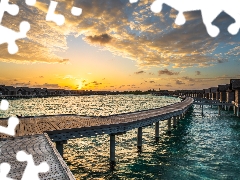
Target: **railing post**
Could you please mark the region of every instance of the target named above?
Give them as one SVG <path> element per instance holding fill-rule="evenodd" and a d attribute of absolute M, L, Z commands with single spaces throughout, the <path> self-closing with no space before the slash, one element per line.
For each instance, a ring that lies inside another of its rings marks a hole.
<path fill-rule="evenodd" d="M 157 142 L 159 139 L 159 121 L 155 123 L 155 138 Z"/>
<path fill-rule="evenodd" d="M 171 118 L 169 118 L 168 121 L 168 132 L 170 135 L 171 131 Z"/>
<path fill-rule="evenodd" d="M 140 127 L 138 128 L 137 137 L 137 146 L 138 152 L 142 152 L 142 127 Z"/>
<path fill-rule="evenodd" d="M 110 134 L 110 169 L 114 169 L 115 164 L 116 166 L 115 155 L 115 134 Z"/>

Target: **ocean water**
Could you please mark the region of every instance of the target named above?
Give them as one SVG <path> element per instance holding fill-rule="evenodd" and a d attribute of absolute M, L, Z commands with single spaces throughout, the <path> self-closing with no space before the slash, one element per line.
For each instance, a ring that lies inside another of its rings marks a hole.
<path fill-rule="evenodd" d="M 240 179 L 240 118 L 233 116 L 233 111 L 222 111 L 222 115 L 219 117 L 217 107 L 204 106 L 204 116 L 201 115 L 201 108 L 195 104 L 185 118 L 180 121 L 176 129 L 172 129 L 172 135 L 167 135 L 167 121 L 161 121 L 160 126 L 160 140 L 156 142 L 154 136 L 154 125 L 143 128 L 143 153 L 138 153 L 136 148 L 137 140 L 137 129 L 130 131 L 123 135 L 116 136 L 116 157 L 117 163 L 116 168 L 113 172 L 109 168 L 109 135 L 69 140 L 64 147 L 64 159 L 77 179 L 143 179 L 162 179 L 171 180 L 202 179 L 206 180 L 215 179 L 223 179 L 236 180 Z M 118 95 L 120 96 L 97 96 L 75 97 L 60 97 L 41 99 L 14 100 L 10 101 L 11 107 L 8 112 L 1 113 L 1 116 L 7 116 L 13 113 L 17 113 L 25 115 L 54 114 L 68 114 L 72 112 L 85 115 L 103 115 L 114 114 L 158 107 L 179 101 L 179 99 L 166 97 L 150 96 Z"/>

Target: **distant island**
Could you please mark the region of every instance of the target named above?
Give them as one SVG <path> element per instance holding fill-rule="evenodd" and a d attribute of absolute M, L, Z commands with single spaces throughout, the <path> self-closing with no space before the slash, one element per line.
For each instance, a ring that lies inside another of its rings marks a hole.
<path fill-rule="evenodd" d="M 104 91 L 84 90 L 76 90 L 56 89 L 39 88 L 21 87 L 16 87 L 12 86 L 0 85 L 0 97 L 8 98 L 20 98 L 27 97 L 25 98 L 38 97 L 42 97 L 61 96 L 72 96 L 91 95 L 108 95 L 127 94 L 134 94 L 139 95 L 144 94 L 163 95 L 169 96 L 174 94 L 174 91 L 164 90 L 160 90 L 160 88 L 157 92 L 156 90 L 152 89 L 145 91 L 135 90 L 137 91 Z"/>
<path fill-rule="evenodd" d="M 145 91 L 138 90 L 134 91 L 104 91 L 82 90 L 77 90 L 55 89 L 40 88 L 20 87 L 16 87 L 10 86 L 0 85 L 0 98 L 21 98 L 42 97 L 63 96 L 73 96 L 96 95 L 108 95 L 129 94 L 142 95 L 147 94 L 151 94 L 157 96 L 171 96 L 182 97 L 189 96 L 197 98 L 205 98 L 214 100 L 218 100 L 223 101 L 221 100 L 227 98 L 229 102 L 233 101 L 234 99 L 240 95 L 239 91 L 240 89 L 240 79 L 230 79 L 230 84 L 218 85 L 218 86 L 200 90 L 177 90 L 173 91 L 165 90 L 158 90 L 152 89 Z"/>

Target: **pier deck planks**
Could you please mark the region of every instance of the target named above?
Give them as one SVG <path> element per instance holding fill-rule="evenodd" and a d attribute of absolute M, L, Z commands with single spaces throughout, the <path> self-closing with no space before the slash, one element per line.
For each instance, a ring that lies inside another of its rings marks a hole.
<path fill-rule="evenodd" d="M 27 162 L 18 162 L 16 158 L 16 153 L 22 150 L 29 154 L 32 154 L 35 164 L 35 165 L 39 165 L 41 162 L 46 161 L 50 167 L 49 171 L 45 173 L 39 173 L 39 179 L 47 179 L 70 180 L 75 180 L 75 179 L 71 172 L 57 151 L 54 147 L 47 134 L 37 135 L 20 137 L 4 140 L 0 140 L 0 164 L 6 162 L 11 165 L 11 169 L 7 177 L 20 180 L 27 164 Z"/>

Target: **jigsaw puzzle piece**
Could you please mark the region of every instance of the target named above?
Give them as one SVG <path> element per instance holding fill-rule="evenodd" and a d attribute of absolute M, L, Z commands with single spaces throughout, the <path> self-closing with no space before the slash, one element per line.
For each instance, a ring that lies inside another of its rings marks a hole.
<path fill-rule="evenodd" d="M 38 174 L 38 173 L 42 172 L 43 173 L 48 171 L 49 169 L 49 165 L 45 162 L 40 163 L 37 167 L 34 162 L 33 157 L 31 154 L 28 154 L 23 151 L 19 151 L 16 156 L 17 160 L 21 162 L 27 161 L 27 165 L 25 169 L 21 180 L 30 180 L 28 179 L 35 180 L 40 180 Z"/>

